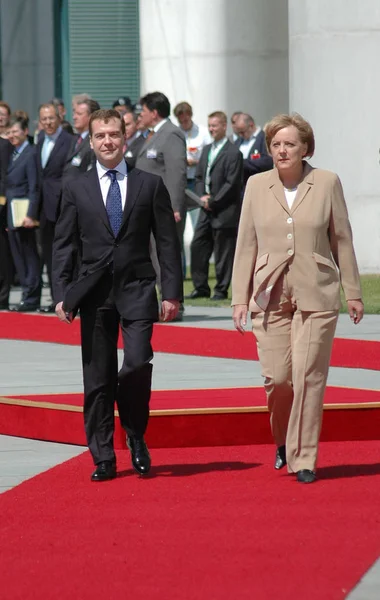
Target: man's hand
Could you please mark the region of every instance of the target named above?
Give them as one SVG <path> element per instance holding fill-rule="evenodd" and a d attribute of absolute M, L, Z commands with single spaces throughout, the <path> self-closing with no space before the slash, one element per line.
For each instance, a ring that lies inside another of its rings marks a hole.
<path fill-rule="evenodd" d="M 347 300 L 347 306 L 351 321 L 353 321 L 354 324 L 358 324 L 362 319 L 364 314 L 364 307 L 363 302 L 359 299 L 357 300 Z"/>
<path fill-rule="evenodd" d="M 35 227 L 35 223 L 34 220 L 29 217 L 26 216 L 23 221 L 22 223 L 22 227 L 28 228 L 32 228 Z"/>
<path fill-rule="evenodd" d="M 175 220 L 177 223 L 181 221 L 181 216 L 180 212 L 174 211 L 174 216 Z"/>
<path fill-rule="evenodd" d="M 179 310 L 180 303 L 176 300 L 164 300 L 162 302 L 160 320 L 166 322 L 172 321 L 177 315 Z"/>
<path fill-rule="evenodd" d="M 245 332 L 245 328 L 247 323 L 247 318 L 248 306 L 244 304 L 238 304 L 233 307 L 233 319 L 235 328 L 242 334 L 246 333 Z"/>
<path fill-rule="evenodd" d="M 73 319 L 73 313 L 66 313 L 63 309 L 63 302 L 59 302 L 56 306 L 55 311 L 60 321 L 65 322 L 69 324 L 71 324 L 71 323 Z"/>
<path fill-rule="evenodd" d="M 205 208 L 205 210 L 210 210 L 209 203 L 210 195 L 203 195 L 201 198 L 201 200 L 203 204 L 203 208 Z"/>

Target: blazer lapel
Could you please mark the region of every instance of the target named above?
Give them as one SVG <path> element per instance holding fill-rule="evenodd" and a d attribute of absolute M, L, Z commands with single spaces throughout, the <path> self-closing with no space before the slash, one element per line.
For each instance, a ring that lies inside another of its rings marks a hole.
<path fill-rule="evenodd" d="M 63 142 L 63 136 L 61 135 L 59 135 L 51 151 L 44 169 L 46 169 L 50 162 L 58 151 Z"/>
<path fill-rule="evenodd" d="M 138 197 L 142 186 L 143 180 L 139 176 L 140 172 L 133 169 L 128 172 L 127 181 L 127 192 L 125 204 L 123 213 L 123 217 L 122 224 L 118 236 L 122 230 L 127 222 Z"/>
<path fill-rule="evenodd" d="M 218 153 L 210 167 L 210 173 L 221 158 L 223 155 L 227 150 L 227 148 L 229 143 L 230 142 L 226 141 L 222 148 Z"/>
<path fill-rule="evenodd" d="M 305 163 L 303 178 L 301 182 L 298 187 L 297 193 L 292 208 L 290 212 L 293 213 L 301 204 L 311 188 L 312 187 L 314 178 L 313 169 L 308 163 Z"/>
<path fill-rule="evenodd" d="M 271 173 L 270 181 L 269 186 L 277 201 L 279 202 L 286 212 L 290 214 L 290 210 L 285 197 L 284 188 L 278 175 L 278 172 L 276 168 L 274 168 Z"/>
<path fill-rule="evenodd" d="M 110 231 L 111 235 L 114 235 L 110 225 L 107 212 L 105 206 L 102 195 L 98 176 L 97 169 L 93 168 L 88 172 L 88 176 L 86 180 L 86 186 L 90 201 L 99 215 L 106 228 Z"/>

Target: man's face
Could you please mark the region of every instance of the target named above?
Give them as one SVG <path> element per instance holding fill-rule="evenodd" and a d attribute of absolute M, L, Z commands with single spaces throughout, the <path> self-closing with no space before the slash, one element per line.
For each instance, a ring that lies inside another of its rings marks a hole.
<path fill-rule="evenodd" d="M 227 123 L 217 117 L 213 117 L 208 119 L 208 129 L 210 134 L 214 141 L 218 141 L 225 137 L 227 127 Z"/>
<path fill-rule="evenodd" d="M 137 126 L 132 113 L 127 113 L 123 115 L 124 123 L 125 121 L 126 134 L 126 138 L 127 140 L 131 138 L 137 131 Z"/>
<path fill-rule="evenodd" d="M 192 115 L 189 113 L 183 113 L 179 115 L 178 115 L 177 119 L 181 127 L 184 131 L 188 131 L 191 129 L 192 125 Z"/>
<path fill-rule="evenodd" d="M 145 131 L 146 129 L 146 128 L 143 123 L 141 118 L 141 114 L 140 112 L 137 116 L 136 125 L 138 131 Z"/>
<path fill-rule="evenodd" d="M 245 140 L 249 140 L 251 137 L 253 133 L 254 129 L 254 125 L 250 123 L 247 125 L 244 119 L 240 117 L 236 119 L 234 126 L 234 131 L 238 136 L 243 138 Z"/>
<path fill-rule="evenodd" d="M 157 110 L 152 110 L 154 111 L 149 110 L 146 105 L 143 105 L 141 110 L 140 117 L 140 121 L 143 128 L 144 129 L 146 129 L 154 127 L 156 121 L 157 115 Z"/>
<path fill-rule="evenodd" d="M 236 125 L 239 118 L 239 115 L 235 115 L 231 117 L 231 123 L 232 129 L 234 133 L 234 134 L 239 135 L 236 130 Z"/>
<path fill-rule="evenodd" d="M 63 104 L 59 104 L 58 107 L 59 117 L 60 115 L 61 120 L 63 120 L 66 114 L 66 110 L 64 105 Z"/>
<path fill-rule="evenodd" d="M 74 104 L 73 107 L 73 121 L 75 129 L 78 133 L 82 133 L 89 130 L 88 129 L 90 116 L 88 108 L 86 104 Z"/>
<path fill-rule="evenodd" d="M 60 124 L 60 120 L 56 113 L 54 106 L 48 106 L 50 107 L 41 108 L 39 115 L 39 120 L 46 135 L 53 135 L 57 130 Z"/>
<path fill-rule="evenodd" d="M 9 116 L 8 112 L 5 107 L 1 106 L 0 107 L 0 127 L 3 128 L 6 126 L 9 120 Z"/>
<path fill-rule="evenodd" d="M 90 143 L 98 161 L 107 168 L 114 168 L 123 159 L 123 148 L 125 140 L 125 137 L 121 129 L 121 121 L 116 118 L 110 118 L 107 123 L 103 120 L 97 119 L 92 122 L 92 132 L 90 140 Z"/>
<path fill-rule="evenodd" d="M 27 138 L 28 130 L 23 130 L 18 123 L 14 123 L 6 132 L 8 139 L 13 146 L 17 147 L 24 143 Z"/>

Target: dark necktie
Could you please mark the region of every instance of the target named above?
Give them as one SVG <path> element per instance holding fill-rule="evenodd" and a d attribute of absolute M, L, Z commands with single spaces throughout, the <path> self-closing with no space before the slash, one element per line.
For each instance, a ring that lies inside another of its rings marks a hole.
<path fill-rule="evenodd" d="M 111 178 L 111 182 L 107 196 L 106 201 L 106 209 L 111 227 L 115 236 L 116 237 L 119 232 L 122 222 L 123 215 L 122 202 L 121 194 L 119 185 L 117 179 L 117 170 L 108 170 L 106 174 Z"/>
<path fill-rule="evenodd" d="M 14 162 L 19 156 L 19 152 L 15 149 L 12 154 L 12 161 Z"/>
<path fill-rule="evenodd" d="M 74 149 L 75 153 L 78 151 L 81 144 L 83 140 L 82 136 L 80 134 L 76 142 Z"/>

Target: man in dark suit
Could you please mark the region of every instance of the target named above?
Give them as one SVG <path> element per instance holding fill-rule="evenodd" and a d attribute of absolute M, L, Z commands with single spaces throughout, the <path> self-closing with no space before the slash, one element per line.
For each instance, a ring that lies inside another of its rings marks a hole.
<path fill-rule="evenodd" d="M 128 167 L 133 168 L 135 165 L 137 156 L 145 142 L 146 139 L 137 128 L 137 124 L 138 114 L 131 108 L 126 108 L 123 117 L 125 124 L 126 133 L 125 148 L 125 152 L 124 154 Z"/>
<path fill-rule="evenodd" d="M 65 182 L 69 179 L 89 170 L 93 167 L 95 159 L 93 151 L 90 144 L 89 133 L 89 122 L 91 114 L 100 108 L 99 104 L 95 100 L 89 99 L 84 99 L 77 103 L 73 103 L 73 122 L 77 135 L 72 138 L 72 142 L 67 155 L 64 171 L 64 178 Z"/>
<path fill-rule="evenodd" d="M 267 150 L 264 131 L 260 127 L 256 125 L 253 118 L 246 113 L 242 113 L 235 118 L 234 129 L 238 136 L 239 136 L 235 143 L 243 155 L 244 183 L 242 190 L 243 195 L 248 178 L 252 175 L 273 169 L 273 161 Z"/>
<path fill-rule="evenodd" d="M 46 265 L 52 299 L 52 303 L 47 307 L 40 308 L 40 312 L 54 312 L 55 308 L 52 286 L 52 249 L 55 226 L 58 215 L 59 203 L 62 186 L 62 178 L 68 152 L 74 137 L 62 129 L 61 122 L 57 107 L 48 103 L 40 106 L 39 113 L 39 120 L 43 128 L 43 135 L 39 137 L 36 154 L 40 197 L 40 216 L 41 240 L 43 260 Z"/>
<path fill-rule="evenodd" d="M 13 150 L 11 143 L 6 139 L 0 137 L 0 310 L 8 310 L 9 306 L 9 296 L 11 284 L 11 268 L 12 260 L 9 245 L 8 235 L 6 230 L 7 226 L 6 209 L 6 199 L 5 194 L 6 176 L 9 163 Z"/>
<path fill-rule="evenodd" d="M 150 457 L 144 439 L 148 420 L 152 370 L 152 357 L 151 338 L 154 322 L 158 320 L 158 306 L 155 285 L 155 272 L 150 258 L 149 243 L 152 231 L 156 238 L 162 276 L 162 320 L 169 321 L 176 316 L 182 296 L 182 284 L 180 252 L 169 195 L 160 177 L 146 173 L 136 168 L 128 171 L 123 155 L 125 136 L 125 124 L 118 111 L 112 109 L 93 112 L 89 124 L 90 138 L 97 160 L 95 168 L 65 184 L 62 199 L 62 207 L 56 229 L 53 259 L 53 276 L 55 295 L 58 301 L 56 312 L 61 321 L 70 322 L 76 310 L 80 307 L 84 389 L 84 415 L 87 440 L 96 468 L 92 476 L 92 481 L 102 481 L 116 477 L 116 463 L 113 445 L 114 419 L 114 403 L 116 399 L 122 426 L 126 431 L 134 469 L 141 475 L 147 474 L 150 468 Z M 124 345 L 124 359 L 119 374 L 117 370 L 117 344 L 120 324 Z M 76 268 L 78 257 L 81 265 L 76 276 Z"/>
<path fill-rule="evenodd" d="M 187 184 L 187 166 L 186 143 L 183 132 L 169 120 L 170 103 L 167 97 L 161 92 L 153 92 L 146 95 L 140 99 L 141 113 L 139 117 L 140 125 L 150 131 L 144 144 L 137 155 L 136 166 L 145 171 L 161 176 L 169 192 L 176 223 L 177 233 L 180 243 L 182 253 L 186 214 L 186 203 L 185 192 Z M 152 254 L 157 274 L 157 282 L 160 287 L 160 275 L 153 242 Z M 181 320 L 184 309 L 182 305 L 177 320 Z"/>
<path fill-rule="evenodd" d="M 191 246 L 191 271 L 194 289 L 188 298 L 210 297 L 210 288 L 208 282 L 209 261 L 213 252 L 215 257 L 216 283 L 212 300 L 219 300 L 227 298 L 231 277 L 240 211 L 240 204 L 242 177 L 242 168 L 243 158 L 238 148 L 226 138 L 227 120 L 225 113 L 218 111 L 208 115 L 208 126 L 210 134 L 214 142 L 204 147 L 196 172 L 195 190 L 203 203 L 203 207 L 196 226 Z"/>
<path fill-rule="evenodd" d="M 39 209 L 37 182 L 36 148 L 28 142 L 28 123 L 26 119 L 12 117 L 10 122 L 8 133 L 8 138 L 14 148 L 13 155 L 8 168 L 6 185 L 7 215 L 9 241 L 13 259 L 22 290 L 21 302 L 13 310 L 19 312 L 36 311 L 40 304 L 41 286 L 40 260 L 37 248 L 36 233 L 36 228 Z M 12 204 L 13 199 L 28 199 L 29 203 L 26 215 L 20 223 L 13 221 Z"/>

